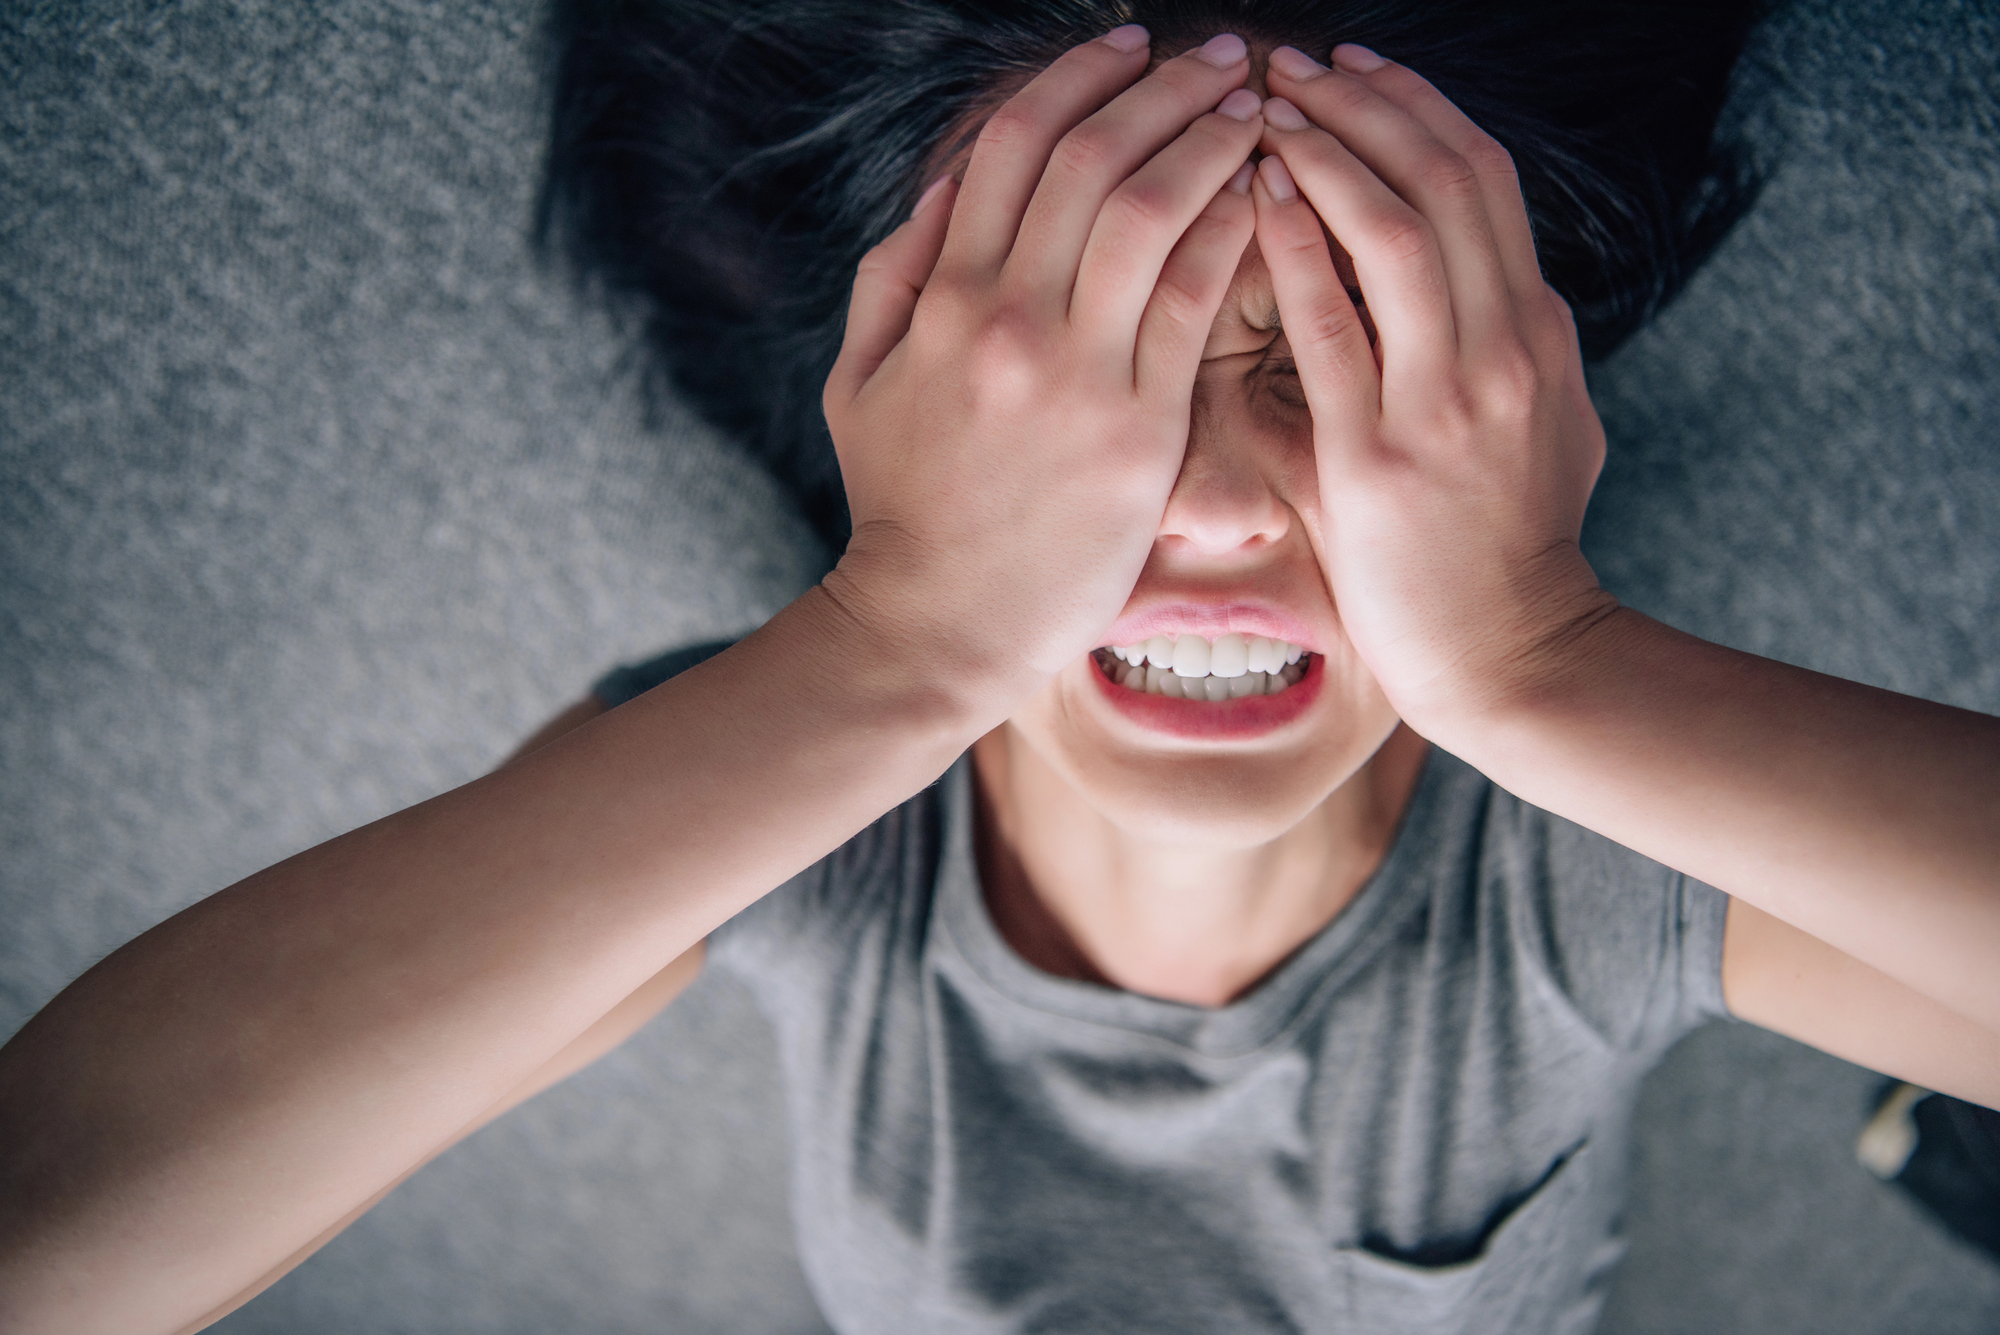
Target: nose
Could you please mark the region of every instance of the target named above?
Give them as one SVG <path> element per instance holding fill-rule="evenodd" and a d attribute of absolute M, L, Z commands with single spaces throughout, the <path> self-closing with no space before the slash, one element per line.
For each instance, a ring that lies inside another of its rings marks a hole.
<path fill-rule="evenodd" d="M 1263 460 L 1259 430 L 1240 409 L 1233 412 L 1217 400 L 1229 396 L 1213 393 L 1200 379 L 1195 388 L 1189 438 L 1183 464 L 1163 515 L 1158 539 L 1188 555 L 1211 557 L 1228 555 L 1283 539 L 1292 521 L 1291 511 L 1274 489 Z"/>

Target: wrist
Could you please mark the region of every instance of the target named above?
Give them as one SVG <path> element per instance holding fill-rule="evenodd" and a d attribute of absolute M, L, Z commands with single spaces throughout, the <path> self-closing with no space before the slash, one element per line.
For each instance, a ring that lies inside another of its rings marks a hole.
<path fill-rule="evenodd" d="M 859 528 L 840 562 L 809 595 L 825 635 L 896 684 L 910 702 L 913 713 L 972 740 L 1006 719 L 1056 668 L 1043 671 L 1028 661 L 1020 645 L 998 629 L 1006 610 L 992 604 L 1004 597 L 989 586 L 967 598 L 966 585 L 974 583 L 949 558 L 921 550 L 918 542 L 884 524 Z"/>
<path fill-rule="evenodd" d="M 1510 750 L 1522 730 L 1581 700 L 1612 666 L 1636 621 L 1648 620 L 1624 607 L 1598 581 L 1581 554 L 1573 548 L 1553 553 L 1543 569 L 1523 577 L 1532 590 L 1517 600 L 1509 622 L 1485 631 L 1475 649 L 1461 654 L 1423 690 L 1395 700 L 1403 718 L 1422 735 L 1473 763 L 1475 754 Z"/>
<path fill-rule="evenodd" d="M 1550 776 L 1549 770 L 1570 765 L 1575 734 L 1618 730 L 1617 717 L 1638 665 L 1646 661 L 1648 634 L 1663 628 L 1642 614 L 1619 604 L 1607 594 L 1595 605 L 1552 627 L 1504 672 L 1498 674 L 1479 699 L 1450 712 L 1428 736 L 1515 794 L 1537 800 Z"/>
<path fill-rule="evenodd" d="M 1006 714 L 993 708 L 991 692 L 982 692 L 956 669 L 947 635 L 929 634 L 918 620 L 886 614 L 887 598 L 866 587 L 856 588 L 837 569 L 780 614 L 790 631 L 783 655 L 805 670 L 798 686 L 809 696 L 826 695 L 810 705 L 813 716 L 842 718 L 883 742 L 924 755 L 923 768 L 940 772 Z"/>

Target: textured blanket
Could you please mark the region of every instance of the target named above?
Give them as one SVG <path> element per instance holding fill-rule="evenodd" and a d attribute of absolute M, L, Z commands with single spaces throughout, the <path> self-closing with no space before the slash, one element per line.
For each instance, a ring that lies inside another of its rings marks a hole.
<path fill-rule="evenodd" d="M 0 13 L 0 1035 L 9 1032 L 92 961 L 157 920 L 263 864 L 476 774 L 612 663 L 754 626 L 816 577 L 826 558 L 778 491 L 725 442 L 682 415 L 640 408 L 631 314 L 580 302 L 534 264 L 525 240 L 542 133 L 536 17 L 526 4 L 358 0 L 321 5 L 49 0 Z M 2000 705 L 2000 152 L 1993 91 L 2000 37 L 1992 4 L 1812 0 L 1785 11 L 1754 41 L 1729 117 L 1769 164 L 1764 197 L 1681 301 L 1592 378 L 1612 442 L 1586 545 L 1611 587 L 1633 604 L 1702 635 L 1796 662 L 1991 712 Z M 782 1145 L 767 1035 L 740 995 L 710 980 L 615 1055 L 460 1146 L 219 1331 L 282 1332 L 810 1331 L 821 1328 L 788 1249 Z M 1994 1329 L 2000 1271 L 1854 1165 L 1851 1148 L 1877 1077 L 1743 1026 L 1717 1026 L 1686 1042 L 1650 1084 L 1634 1152 L 1632 1247 L 1603 1325 L 1606 1332 L 1976 1332 Z"/>

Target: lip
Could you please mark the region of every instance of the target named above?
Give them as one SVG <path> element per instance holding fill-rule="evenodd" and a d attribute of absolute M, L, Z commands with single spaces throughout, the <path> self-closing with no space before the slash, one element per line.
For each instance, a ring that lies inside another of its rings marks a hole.
<path fill-rule="evenodd" d="M 1254 601 L 1204 602 L 1184 600 L 1160 603 L 1126 612 L 1110 628 L 1105 646 L 1135 644 L 1159 635 L 1197 634 L 1212 639 L 1231 633 L 1288 641 L 1316 654 L 1324 652 L 1317 634 L 1297 616 L 1279 606 Z M 1281 697 L 1256 697 L 1277 700 Z"/>
<path fill-rule="evenodd" d="M 1259 739 L 1299 719 L 1318 700 L 1324 676 L 1324 657 L 1316 653 L 1307 663 L 1307 672 L 1299 682 L 1276 695 L 1250 697 L 1219 702 L 1191 701 L 1130 690 L 1109 679 L 1094 654 L 1089 657 L 1091 675 L 1103 700 L 1122 717 L 1148 731 L 1188 741 L 1245 741 Z"/>

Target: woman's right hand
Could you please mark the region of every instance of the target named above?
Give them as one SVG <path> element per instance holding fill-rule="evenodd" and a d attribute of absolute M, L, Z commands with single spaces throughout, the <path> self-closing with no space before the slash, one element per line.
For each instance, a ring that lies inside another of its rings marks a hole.
<path fill-rule="evenodd" d="M 716 927 L 924 786 L 1039 679 L 1090 648 L 1133 586 L 1182 456 L 1193 370 L 1211 318 L 1252 228 L 1250 200 L 1225 188 L 1256 142 L 1262 122 L 1211 113 L 1246 77 L 1239 47 L 1223 66 L 1183 57 L 1143 80 L 1144 47 L 1095 43 L 1058 60 L 987 127 L 954 211 L 949 189 L 864 263 L 827 405 L 858 521 L 855 544 L 818 597 L 799 600 L 731 650 L 492 774 L 295 856 L 194 905 L 99 962 L 0 1048 L 0 1326 L 11 1332 L 193 1330 L 306 1255 L 389 1185 L 524 1088 Z M 911 695 L 949 674 L 936 714 Z"/>
<path fill-rule="evenodd" d="M 1247 161 L 1261 134 L 1260 99 L 1243 87 L 1249 68 L 1243 41 L 1224 35 L 1147 73 L 1147 33 L 1130 26 L 1066 52 L 986 122 L 961 184 L 942 180 L 903 225 L 860 263 L 843 346 L 823 398 L 854 521 L 854 539 L 824 588 L 866 630 L 951 670 L 975 714 L 995 724 L 1048 677 L 1095 646 L 1134 588 L 1180 467 L 1188 435 L 1192 385 L 1210 326 L 1254 229 Z"/>

